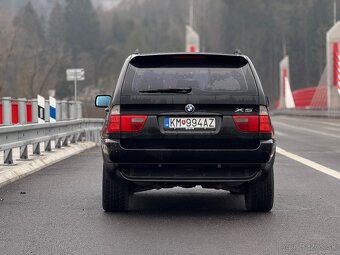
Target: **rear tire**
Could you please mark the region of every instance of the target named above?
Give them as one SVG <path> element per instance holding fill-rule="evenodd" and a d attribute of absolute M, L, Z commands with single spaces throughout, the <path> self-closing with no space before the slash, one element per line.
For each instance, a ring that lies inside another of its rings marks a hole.
<path fill-rule="evenodd" d="M 104 164 L 103 171 L 102 194 L 102 203 L 103 209 L 107 212 L 115 212 L 124 211 L 128 209 L 129 198 L 129 194 L 128 183 L 119 180 L 115 180 L 108 175 L 106 167 Z"/>
<path fill-rule="evenodd" d="M 273 167 L 272 167 L 269 172 L 267 176 L 263 180 L 256 182 L 247 184 L 245 195 L 245 199 L 246 209 L 250 211 L 257 212 L 268 212 L 272 209 L 274 200 L 274 180 Z"/>

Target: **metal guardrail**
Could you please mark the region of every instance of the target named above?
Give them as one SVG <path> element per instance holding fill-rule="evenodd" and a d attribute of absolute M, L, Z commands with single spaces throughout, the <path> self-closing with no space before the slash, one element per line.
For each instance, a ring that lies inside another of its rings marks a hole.
<path fill-rule="evenodd" d="M 52 148 L 51 141 L 55 140 L 55 147 L 60 148 L 63 146 L 67 146 L 69 142 L 74 143 L 78 141 L 92 141 L 98 144 L 100 143 L 100 133 L 104 119 L 77 119 L 79 120 L 62 121 L 55 123 L 34 124 L 22 125 L 6 126 L 0 127 L 0 151 L 4 151 L 4 164 L 13 164 L 13 149 L 20 148 L 20 159 L 28 159 L 28 146 L 33 145 L 33 155 L 40 155 L 40 143 L 44 143 L 44 147 L 45 151 L 51 151 Z"/>
<path fill-rule="evenodd" d="M 5 126 L 17 124 L 38 123 L 38 104 L 37 99 L 33 99 L 29 100 L 25 98 L 14 99 L 9 97 L 2 97 L 0 100 L 0 126 Z M 82 102 L 76 101 L 56 100 L 56 120 L 61 121 L 77 119 L 82 119 Z M 50 123 L 50 104 L 49 100 L 45 100 L 45 121 Z"/>
<path fill-rule="evenodd" d="M 340 118 L 340 110 L 335 110 L 337 109 L 331 110 L 325 110 L 297 109 L 276 109 L 270 111 L 271 115 L 275 116 L 276 115 L 296 116 L 313 117 L 336 118 Z"/>

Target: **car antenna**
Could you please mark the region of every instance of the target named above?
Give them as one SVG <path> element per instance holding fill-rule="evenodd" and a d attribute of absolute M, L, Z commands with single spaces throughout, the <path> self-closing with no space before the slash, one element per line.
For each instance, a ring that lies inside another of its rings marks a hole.
<path fill-rule="evenodd" d="M 134 53 L 134 54 L 138 54 L 136 55 L 140 54 L 139 49 L 137 48 Z"/>
<path fill-rule="evenodd" d="M 242 55 L 242 52 L 238 49 L 237 48 L 234 52 L 234 55 Z"/>

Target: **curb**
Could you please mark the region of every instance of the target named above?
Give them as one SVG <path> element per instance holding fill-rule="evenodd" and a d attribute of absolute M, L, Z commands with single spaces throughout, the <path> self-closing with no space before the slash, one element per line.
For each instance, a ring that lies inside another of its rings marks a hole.
<path fill-rule="evenodd" d="M 97 144 L 94 142 L 82 142 L 77 144 L 73 144 L 68 147 L 64 147 L 61 149 L 56 150 L 52 152 L 45 152 L 45 155 L 39 156 L 31 161 L 21 162 L 17 165 L 12 166 L 8 166 L 5 170 L 0 170 L 0 188 L 8 184 L 23 178 L 27 176 L 43 169 L 56 163 L 71 157 L 91 148 L 96 147 Z"/>

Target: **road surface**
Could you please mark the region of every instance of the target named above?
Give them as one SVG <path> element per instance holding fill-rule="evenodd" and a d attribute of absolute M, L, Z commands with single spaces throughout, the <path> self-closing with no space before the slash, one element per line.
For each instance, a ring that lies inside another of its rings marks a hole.
<path fill-rule="evenodd" d="M 130 205 L 130 212 L 115 214 L 105 213 L 101 207 L 101 154 L 99 148 L 93 149 L 47 168 L 28 177 L 0 189 L 0 254 L 176 254 L 325 254 L 340 254 L 340 179 L 336 177 L 340 170 L 340 120 L 295 118 L 291 117 L 274 117 L 273 121 L 275 126 L 279 149 L 275 166 L 276 195 L 274 208 L 270 214 L 245 212 L 244 201 L 242 195 L 231 195 L 225 191 L 204 190 L 199 188 L 189 189 L 178 188 L 165 190 L 143 192 L 133 196 Z"/>

